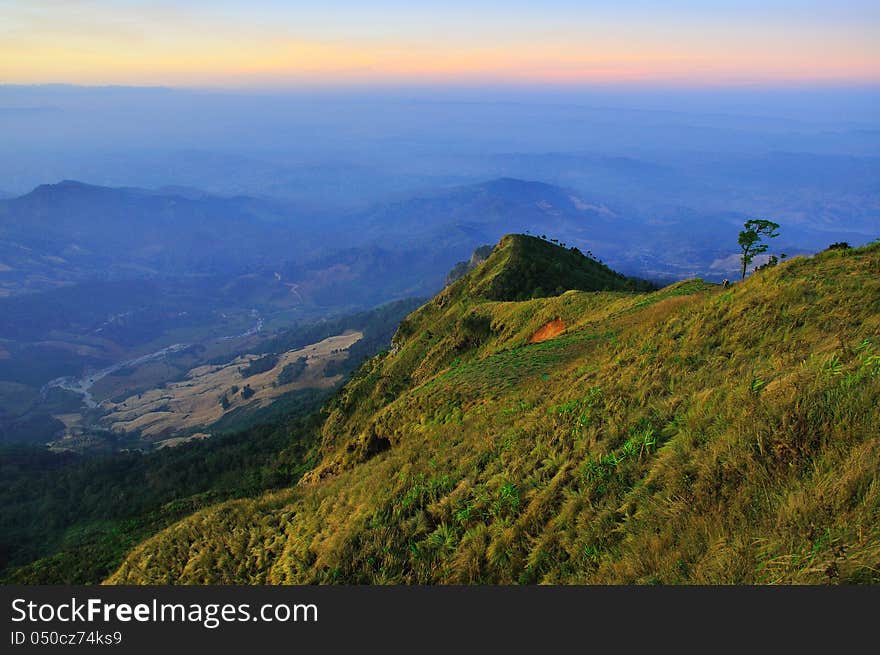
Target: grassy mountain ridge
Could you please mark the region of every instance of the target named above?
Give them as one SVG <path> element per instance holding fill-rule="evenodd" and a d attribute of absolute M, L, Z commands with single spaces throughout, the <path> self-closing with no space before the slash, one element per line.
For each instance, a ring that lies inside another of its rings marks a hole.
<path fill-rule="evenodd" d="M 586 290 L 597 291 L 651 289 L 651 285 L 622 275 L 575 249 L 568 250 L 536 237 L 521 235 L 508 235 L 502 238 L 495 250 L 478 271 L 466 278 L 468 295 L 493 300 L 521 300 L 560 294 L 567 290 Z"/>
<path fill-rule="evenodd" d="M 496 300 L 495 279 L 507 280 L 503 246 L 491 258 L 408 317 L 399 329 L 389 352 L 369 360 L 325 409 L 319 463 L 297 486 L 254 499 L 233 501 L 200 511 L 134 548 L 109 583 L 773 583 L 880 582 L 880 407 L 880 246 L 822 253 L 761 271 L 729 290 L 693 279 L 652 292 L 590 290 L 524 300 Z M 549 324 L 565 326 L 554 337 L 535 343 L 535 335 Z"/>
<path fill-rule="evenodd" d="M 310 475 L 314 477 L 336 469 L 340 462 L 363 456 L 384 445 L 385 437 L 371 429 L 364 430 L 361 421 L 381 411 L 410 385 L 425 381 L 451 365 L 457 365 L 498 349 L 503 344 L 524 341 L 547 320 L 552 320 L 556 315 L 541 316 L 538 324 L 527 315 L 537 306 L 511 301 L 515 299 L 547 296 L 545 288 L 589 290 L 637 288 L 644 283 L 615 273 L 595 260 L 538 238 L 522 235 L 508 235 L 502 239 L 488 258 L 475 269 L 454 283 L 402 321 L 392 341 L 393 357 L 385 361 L 377 371 L 364 367 L 351 383 L 328 404 L 328 417 L 323 427 L 324 460 Z M 341 434 L 357 441 L 348 443 L 345 452 L 330 456 L 328 449 Z M 630 297 L 630 292 L 617 292 L 624 297 Z"/>

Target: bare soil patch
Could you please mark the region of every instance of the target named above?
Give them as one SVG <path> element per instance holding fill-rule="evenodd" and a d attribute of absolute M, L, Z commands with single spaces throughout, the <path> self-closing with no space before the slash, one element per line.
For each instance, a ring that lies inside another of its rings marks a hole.
<path fill-rule="evenodd" d="M 563 332 L 566 326 L 564 322 L 561 319 L 557 318 L 544 325 L 529 338 L 528 343 L 540 343 L 556 337 Z"/>

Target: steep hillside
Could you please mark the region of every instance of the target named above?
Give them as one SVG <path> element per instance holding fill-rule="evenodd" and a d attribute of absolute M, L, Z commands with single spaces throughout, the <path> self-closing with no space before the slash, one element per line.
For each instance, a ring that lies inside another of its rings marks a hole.
<path fill-rule="evenodd" d="M 630 290 L 635 283 L 603 274 L 590 263 L 569 268 L 571 251 L 511 236 L 484 263 L 408 317 L 399 328 L 390 351 L 367 362 L 325 409 L 319 464 L 295 487 L 255 499 L 233 501 L 197 512 L 134 549 L 109 583 L 540 583 L 795 583 L 880 582 L 880 246 L 829 252 L 766 269 L 728 290 L 694 279 L 648 293 Z M 520 275 L 534 256 L 540 259 L 534 277 Z M 561 286 L 582 288 L 543 298 Z M 546 267 L 558 260 L 564 273 Z"/>
<path fill-rule="evenodd" d="M 455 266 L 448 272 L 445 282 L 447 286 L 456 281 L 471 271 L 488 258 L 492 254 L 494 247 L 490 245 L 486 245 L 476 248 L 468 260 L 457 262 Z"/>

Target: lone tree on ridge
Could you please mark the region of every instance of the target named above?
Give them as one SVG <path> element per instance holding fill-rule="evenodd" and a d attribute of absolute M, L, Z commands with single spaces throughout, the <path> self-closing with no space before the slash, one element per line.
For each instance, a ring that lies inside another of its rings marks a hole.
<path fill-rule="evenodd" d="M 741 259 L 742 266 L 741 273 L 744 280 L 747 266 L 753 261 L 754 257 L 767 251 L 769 246 L 761 240 L 765 238 L 769 239 L 777 237 L 780 225 L 772 221 L 761 219 L 752 219 L 745 222 L 743 231 L 739 233 L 738 242 L 742 250 Z"/>

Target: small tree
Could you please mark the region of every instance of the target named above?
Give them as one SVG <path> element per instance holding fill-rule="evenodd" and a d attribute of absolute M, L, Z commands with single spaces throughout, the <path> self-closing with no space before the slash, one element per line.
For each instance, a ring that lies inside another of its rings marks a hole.
<path fill-rule="evenodd" d="M 742 279 L 744 279 L 747 266 L 753 261 L 754 257 L 767 251 L 769 246 L 761 241 L 765 238 L 774 238 L 778 236 L 779 224 L 768 220 L 760 219 L 752 219 L 745 222 L 744 227 L 745 229 L 739 233 L 738 242 L 742 250 L 741 259 L 742 267 L 741 271 Z"/>

